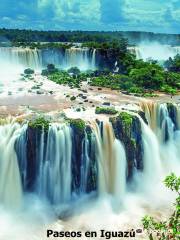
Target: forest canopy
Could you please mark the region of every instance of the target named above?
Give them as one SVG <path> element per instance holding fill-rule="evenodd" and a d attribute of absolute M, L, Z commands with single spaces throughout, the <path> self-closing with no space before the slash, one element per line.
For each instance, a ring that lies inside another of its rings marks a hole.
<path fill-rule="evenodd" d="M 176 45 L 180 45 L 180 34 L 165 34 L 148 32 L 126 31 L 128 32 L 122 31 L 116 31 L 112 32 L 108 31 L 107 32 L 101 31 L 103 32 L 93 31 L 46 31 L 28 30 L 12 29 L 8 29 L 2 28 L 0 31 L 0 42 L 5 42 L 11 44 L 15 42 L 81 42 L 79 43 L 88 42 L 96 42 L 100 43 L 114 40 L 118 40 L 123 37 L 123 38 L 127 38 L 130 45 L 134 45 L 138 43 L 143 39 L 143 41 L 157 41 L 160 43 L 165 44 Z"/>

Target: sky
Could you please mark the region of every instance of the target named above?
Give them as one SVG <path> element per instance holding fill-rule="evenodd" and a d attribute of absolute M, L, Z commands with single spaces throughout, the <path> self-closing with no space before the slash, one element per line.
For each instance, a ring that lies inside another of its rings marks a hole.
<path fill-rule="evenodd" d="M 127 31 L 145 31 L 171 33 L 180 33 L 180 0 L 1 0 L 0 5 L 0 27 L 28 29 L 49 30 L 91 30 L 116 31 L 120 30 Z"/>

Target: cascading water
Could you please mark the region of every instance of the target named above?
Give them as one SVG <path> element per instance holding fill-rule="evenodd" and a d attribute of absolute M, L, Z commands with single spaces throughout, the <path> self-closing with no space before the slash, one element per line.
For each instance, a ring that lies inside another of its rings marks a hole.
<path fill-rule="evenodd" d="M 151 59 L 155 60 L 162 61 L 166 60 L 171 57 L 172 58 L 176 55 L 180 53 L 180 48 L 179 46 L 173 47 L 169 45 L 162 45 L 158 43 L 147 43 L 149 42 L 138 45 L 140 46 L 133 47 L 129 47 L 130 52 L 131 52 L 136 55 L 137 59 L 142 59 L 146 61 L 146 60 Z"/>
<path fill-rule="evenodd" d="M 68 68 L 77 66 L 80 70 L 84 71 L 85 70 L 92 69 L 90 70 L 95 70 L 96 66 L 96 61 L 95 56 L 96 52 L 97 51 L 93 50 L 92 51 L 87 48 L 77 48 L 73 47 L 71 48 L 66 50 L 65 53 L 65 57 L 63 65 L 63 68 L 68 69 Z"/>
<path fill-rule="evenodd" d="M 0 126 L 0 137 L 1 135 L 0 144 L 0 203 L 10 208 L 16 208 L 21 206 L 22 198 L 22 188 L 19 169 L 18 162 L 14 146 L 16 139 L 21 135 L 22 131 L 22 130 L 19 124 L 9 124 L 4 126 Z"/>
<path fill-rule="evenodd" d="M 118 200 L 122 199 L 125 193 L 126 189 L 126 159 L 125 152 L 124 148 L 119 140 L 115 138 L 113 129 L 111 123 L 107 122 L 101 124 L 99 128 L 96 123 L 94 129 L 96 137 L 97 145 L 97 158 L 99 174 L 98 175 L 98 191 L 100 196 L 106 194 L 111 194 Z"/>
<path fill-rule="evenodd" d="M 1 136 L 0 159 L 0 198 L 1 204 L 10 205 L 12 198 L 15 205 L 19 205 L 25 192 L 29 192 L 34 194 L 54 205 L 58 205 L 67 203 L 89 193 L 97 193 L 94 195 L 101 199 L 111 196 L 112 202 L 112 207 L 120 207 L 123 200 L 129 191 L 137 192 L 135 190 L 140 188 L 137 184 L 133 189 L 129 187 L 132 183 L 133 178 L 128 179 L 127 175 L 130 168 L 132 168 L 135 175 L 140 176 L 139 184 L 143 192 L 151 192 L 163 179 L 168 174 L 172 171 L 179 172 L 180 148 L 180 133 L 178 121 L 179 109 L 176 105 L 145 103 L 140 105 L 144 111 L 149 124 L 148 126 L 139 115 L 136 121 L 140 121 L 143 153 L 142 154 L 143 168 L 138 169 L 138 160 L 130 159 L 128 152 L 134 149 L 128 149 L 126 139 L 119 139 L 117 134 L 118 128 L 115 130 L 111 122 L 107 121 L 99 122 L 91 122 L 84 132 L 80 132 L 70 125 L 61 123 L 54 123 L 50 124 L 49 129 L 34 129 L 26 125 L 12 124 L 5 125 L 0 128 Z M 133 168 L 131 166 L 136 163 Z"/>
<path fill-rule="evenodd" d="M 44 138 L 44 130 L 41 134 L 39 152 L 37 161 L 39 161 L 39 165 L 37 182 L 36 187 L 37 185 L 37 191 L 40 196 L 44 196 L 51 200 L 53 204 L 63 203 L 69 201 L 71 197 L 71 150 L 72 146 L 71 139 L 71 130 L 68 126 L 64 125 L 60 125 L 52 124 L 49 129 L 48 134 L 47 143 L 45 149 Z"/>
<path fill-rule="evenodd" d="M 178 173 L 179 169 L 179 161 L 180 157 L 179 153 L 179 136 L 180 138 L 179 131 L 180 133 L 179 124 L 179 113 L 180 111 L 178 106 L 174 104 L 159 104 L 150 102 L 146 102 L 141 105 L 144 110 L 149 123 L 152 129 L 148 129 L 143 123 L 145 129 L 147 130 L 142 132 L 145 133 L 149 130 L 149 133 L 144 135 L 145 139 L 152 134 L 151 143 L 147 144 L 147 151 L 149 151 L 149 155 L 147 152 L 147 157 L 149 156 L 152 160 L 156 159 L 155 162 L 157 166 L 152 169 L 154 175 L 154 171 L 158 171 L 155 176 L 161 176 L 162 174 L 161 180 L 166 175 L 173 171 Z M 148 165 L 151 161 L 150 159 L 146 161 Z M 150 166 L 147 166 L 147 169 L 150 169 Z"/>
<path fill-rule="evenodd" d="M 13 47 L 0 47 L 0 61 L 4 64 L 14 66 L 22 72 L 25 68 L 31 68 L 36 70 L 40 70 L 45 67 L 49 64 L 53 64 L 62 69 L 67 69 L 73 67 L 78 67 L 81 71 L 90 70 L 96 70 L 96 49 L 92 50 L 87 48 L 82 48 L 72 47 L 68 49 L 40 49 L 42 50 L 25 48 Z"/>
<path fill-rule="evenodd" d="M 13 67 L 14 65 L 18 67 L 28 68 L 39 69 L 42 65 L 42 59 L 40 50 L 26 48 L 10 47 L 0 47 L 0 58 L 1 62 L 3 59 L 3 63 L 11 64 Z"/>

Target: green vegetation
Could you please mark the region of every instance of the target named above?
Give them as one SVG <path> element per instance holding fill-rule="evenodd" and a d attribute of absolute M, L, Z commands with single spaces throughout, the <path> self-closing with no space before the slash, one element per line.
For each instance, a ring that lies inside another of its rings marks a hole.
<path fill-rule="evenodd" d="M 70 126 L 71 126 L 81 134 L 83 134 L 86 126 L 85 121 L 84 121 L 81 119 L 68 119 L 69 124 L 70 122 Z"/>
<path fill-rule="evenodd" d="M 106 114 L 113 115 L 118 113 L 117 109 L 116 111 L 115 108 L 109 107 L 96 107 L 95 113 L 98 114 Z"/>
<path fill-rule="evenodd" d="M 110 73 L 92 77 L 90 83 L 91 86 L 105 87 L 113 89 L 125 91 L 128 93 L 132 93 L 136 94 L 140 96 L 149 97 L 156 95 L 152 95 L 154 91 L 161 91 L 172 95 L 176 94 L 178 90 L 180 90 L 180 72 L 168 72 L 163 69 L 163 67 L 159 66 L 156 62 L 150 61 L 152 62 L 143 62 L 142 60 L 138 60 L 134 59 L 133 55 L 126 53 L 125 58 L 129 58 L 129 61 L 124 61 L 122 57 L 119 67 L 120 71 L 118 74 L 114 74 Z"/>
<path fill-rule="evenodd" d="M 56 69 L 52 64 L 49 64 L 47 69 L 43 70 L 41 74 L 48 76 L 49 79 L 59 84 L 65 84 L 71 87 L 76 88 L 80 88 L 82 81 L 86 81 L 89 77 L 89 85 L 93 86 L 109 88 L 113 90 L 118 90 L 125 91 L 128 93 L 132 93 L 138 96 L 148 97 L 152 97 L 156 96 L 153 91 L 161 91 L 173 95 L 177 93 L 180 88 L 180 73 L 171 72 L 167 72 L 160 66 L 155 63 L 144 62 L 142 61 L 137 61 L 136 65 L 131 70 L 129 69 L 127 74 L 118 73 L 114 74 L 114 73 L 102 71 L 86 72 L 80 72 L 78 68 L 72 68 L 68 71 L 64 71 Z"/>
<path fill-rule="evenodd" d="M 43 76 L 47 76 L 51 74 L 54 74 L 59 72 L 57 68 L 56 69 L 54 64 L 48 64 L 47 67 L 47 69 L 42 70 L 42 74 Z"/>
<path fill-rule="evenodd" d="M 71 97 L 70 98 L 71 102 L 72 101 L 76 100 L 76 98 L 77 97 L 73 96 Z"/>
<path fill-rule="evenodd" d="M 30 75 L 34 74 L 34 70 L 29 68 L 28 68 L 24 70 L 24 74 Z"/>
<path fill-rule="evenodd" d="M 161 87 L 161 90 L 166 93 L 171 95 L 175 95 L 177 93 L 177 89 L 172 87 L 168 85 L 165 85 Z"/>
<path fill-rule="evenodd" d="M 132 124 L 133 118 L 134 117 L 130 114 L 126 112 L 122 112 L 120 113 L 119 113 L 118 117 L 121 122 L 123 122 L 123 125 L 124 127 L 129 129 Z"/>
<path fill-rule="evenodd" d="M 46 73 L 48 77 L 48 79 L 52 81 L 57 83 L 58 84 L 64 84 L 70 86 L 68 87 L 73 87 L 80 88 L 80 86 L 82 79 L 79 77 L 77 78 L 69 74 L 68 73 L 68 72 L 60 70 L 56 72 L 52 73 L 47 72 L 47 71 L 48 70 L 43 70 L 42 74 L 44 75 L 44 71 L 46 71 Z"/>
<path fill-rule="evenodd" d="M 174 59 L 170 58 L 165 62 L 165 67 L 169 70 L 167 71 L 174 72 L 180 73 L 180 55 L 178 54 L 177 54 Z"/>
<path fill-rule="evenodd" d="M 172 239 L 174 240 L 178 240 L 180 235 L 180 177 L 176 177 L 175 174 L 171 174 L 171 175 L 166 177 L 165 181 L 164 181 L 166 186 L 173 191 L 177 192 L 177 196 L 175 204 L 175 208 L 172 214 L 168 220 L 166 221 L 156 221 L 153 217 L 147 216 L 144 217 L 142 221 L 144 228 L 147 232 L 150 240 L 156 240 L 154 239 L 164 240 L 168 240 Z"/>
<path fill-rule="evenodd" d="M 130 71 L 129 76 L 131 80 L 136 86 L 146 89 L 158 90 L 159 89 L 163 86 L 164 80 L 164 72 L 163 68 L 156 64 L 147 63 L 147 65 L 142 67 L 134 68 Z"/>
<path fill-rule="evenodd" d="M 90 42 L 84 43 L 83 42 L 82 47 L 86 47 L 100 50 L 101 51 L 105 51 L 109 50 L 113 51 L 113 54 L 119 56 L 117 55 L 124 54 L 127 52 L 127 48 L 128 44 L 127 40 L 121 37 L 119 40 L 115 40 L 103 42 Z"/>
<path fill-rule="evenodd" d="M 105 87 L 110 88 L 114 90 L 118 90 L 122 89 L 122 85 L 124 86 L 123 89 L 126 90 L 131 86 L 132 88 L 133 84 L 130 83 L 128 76 L 119 74 L 114 75 L 114 74 L 111 73 L 107 75 L 104 75 L 96 77 L 92 77 L 90 81 L 90 85 L 92 86 Z"/>
<path fill-rule="evenodd" d="M 0 41 L 7 44 L 5 45 L 19 43 L 23 44 L 41 42 L 82 42 L 80 43 L 89 42 L 105 42 L 114 40 L 118 40 L 123 37 L 128 38 L 131 45 L 137 44 L 143 39 L 147 39 L 150 41 L 159 41 L 157 42 L 173 45 L 180 45 L 180 41 L 179 34 L 165 34 L 148 32 L 128 31 L 130 32 L 116 31 L 112 32 L 112 31 L 107 32 L 89 31 L 48 31 L 26 30 L 12 29 L 8 29 L 2 28 L 4 29 L 0 29 Z"/>
<path fill-rule="evenodd" d="M 36 129 L 40 129 L 40 130 L 44 129 L 46 132 L 49 128 L 49 126 L 50 122 L 43 117 L 39 117 L 39 118 L 34 119 L 30 121 L 29 120 L 28 126 L 31 128 Z"/>
<path fill-rule="evenodd" d="M 67 72 L 74 75 L 78 75 L 82 72 L 76 67 L 71 67 L 70 70 L 69 68 Z"/>

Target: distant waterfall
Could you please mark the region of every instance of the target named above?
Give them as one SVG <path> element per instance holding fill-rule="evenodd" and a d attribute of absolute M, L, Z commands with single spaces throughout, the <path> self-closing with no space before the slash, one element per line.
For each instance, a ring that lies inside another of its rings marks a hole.
<path fill-rule="evenodd" d="M 89 70 L 87 69 L 95 70 L 96 66 L 95 51 L 96 50 L 90 50 L 87 48 L 77 48 L 73 47 L 69 49 L 68 48 L 65 52 L 64 67 L 64 68 L 77 67 L 81 70 Z"/>
<path fill-rule="evenodd" d="M 32 68 L 36 70 L 40 70 L 45 67 L 49 64 L 53 64 L 57 67 L 61 69 L 68 69 L 72 67 L 78 67 L 81 71 L 90 70 L 96 70 L 96 49 L 92 50 L 87 48 L 82 48 L 72 47 L 68 49 L 43 49 L 37 50 L 39 49 L 34 49 L 15 47 L 0 47 L 0 59 L 3 63 L 10 64 L 17 67 L 21 69 Z"/>
<path fill-rule="evenodd" d="M 119 125 L 114 125 L 108 121 L 93 121 L 89 122 L 84 130 L 80 131 L 67 123 L 51 123 L 48 129 L 36 129 L 23 125 L 13 123 L 0 126 L 1 139 L 0 143 L 0 203 L 7 206 L 14 204 L 14 206 L 20 206 L 24 193 L 32 193 L 54 205 L 65 204 L 75 200 L 80 197 L 90 193 L 99 198 L 103 198 L 109 195 L 112 200 L 112 207 L 119 208 L 128 191 L 139 191 L 146 192 L 151 191 L 160 184 L 165 176 L 172 172 L 179 173 L 180 149 L 179 106 L 170 104 L 163 104 L 148 102 L 143 102 L 140 106 L 146 117 L 148 124 L 136 113 L 132 112 L 132 115 L 136 117 L 131 129 L 128 129 L 128 134 L 129 140 L 122 138 Z M 137 156 L 130 153 L 132 151 L 141 151 L 141 147 L 133 150 L 133 146 L 137 146 L 142 143 L 142 156 L 143 166 L 138 168 L 138 163 L 141 159 L 133 159 Z M 137 129 L 137 125 L 141 127 L 140 133 L 136 133 Z M 141 136 L 135 134 L 141 134 L 142 142 L 137 139 Z M 132 177 L 127 177 L 130 172 Z M 137 142 L 132 141 L 133 137 Z M 136 145 L 128 145 L 132 143 Z M 131 132 L 133 129 L 133 136 Z"/>
<path fill-rule="evenodd" d="M 167 60 L 170 56 L 172 59 L 175 55 L 180 54 L 180 48 L 179 46 L 173 47 L 169 45 L 162 45 L 158 43 L 145 43 L 138 46 L 132 47 L 128 47 L 129 51 L 136 55 L 137 59 L 142 59 L 146 61 L 146 60 L 151 59 L 161 61 Z"/>
<path fill-rule="evenodd" d="M 6 47 L 0 47 L 0 61 L 2 61 L 6 63 L 18 66 L 23 66 L 24 68 L 28 68 L 39 69 L 42 65 L 42 58 L 40 50 L 26 48 Z"/>

